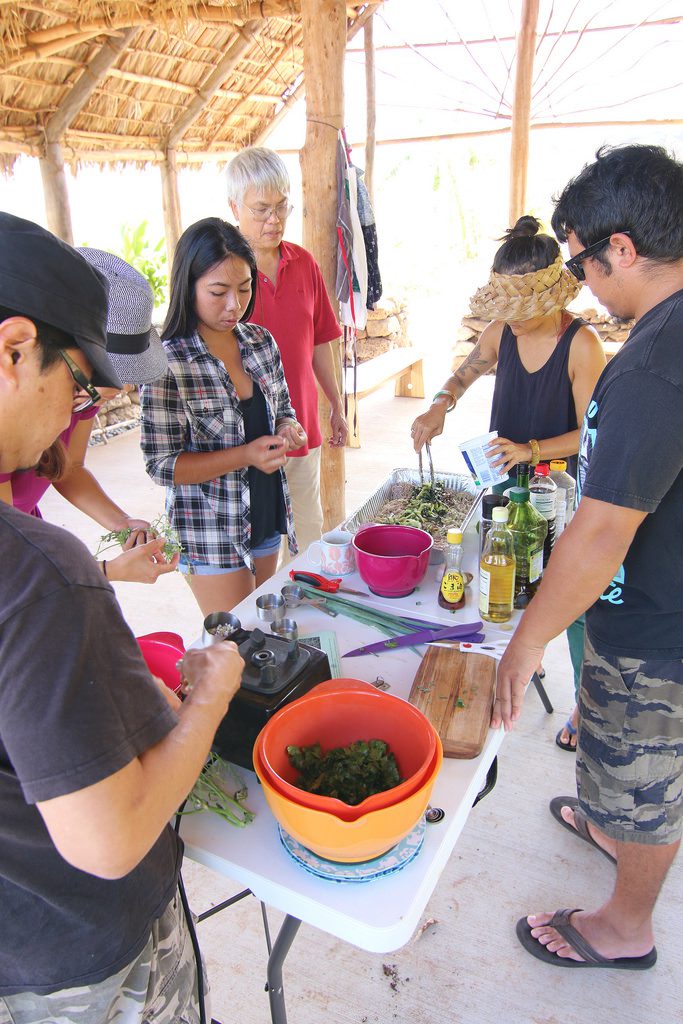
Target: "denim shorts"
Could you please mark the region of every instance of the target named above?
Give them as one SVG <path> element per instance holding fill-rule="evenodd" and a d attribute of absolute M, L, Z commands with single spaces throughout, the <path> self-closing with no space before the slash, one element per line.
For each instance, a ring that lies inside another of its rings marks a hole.
<path fill-rule="evenodd" d="M 679 840 L 683 831 L 683 661 L 674 658 L 642 659 L 616 656 L 596 649 L 586 633 L 579 703 L 580 717 L 576 771 L 580 808 L 589 820 L 612 839 L 622 842 L 662 845 L 672 844 Z"/>
<path fill-rule="evenodd" d="M 205 576 L 226 574 L 240 571 L 247 567 L 243 565 L 232 567 L 225 567 L 199 562 L 182 553 L 178 567 L 179 572 L 185 575 L 200 575 Z M 275 554 L 279 549 L 282 536 L 278 533 L 274 533 L 263 541 L 256 547 L 251 550 L 252 558 L 257 559 Z"/>

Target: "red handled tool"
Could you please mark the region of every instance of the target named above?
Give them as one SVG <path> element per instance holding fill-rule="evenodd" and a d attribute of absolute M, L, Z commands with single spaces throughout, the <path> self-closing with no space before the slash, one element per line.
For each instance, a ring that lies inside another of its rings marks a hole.
<path fill-rule="evenodd" d="M 342 578 L 327 578 L 315 573 L 304 571 L 290 570 L 289 575 L 293 582 L 302 582 L 328 593 L 335 593 L 340 592 L 369 598 L 370 594 L 340 586 Z"/>

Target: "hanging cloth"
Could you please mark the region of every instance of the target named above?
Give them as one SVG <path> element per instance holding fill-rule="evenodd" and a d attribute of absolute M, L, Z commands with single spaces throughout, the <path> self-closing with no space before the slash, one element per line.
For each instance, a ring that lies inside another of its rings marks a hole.
<path fill-rule="evenodd" d="M 342 131 L 338 136 L 337 159 L 338 210 L 337 228 L 339 244 L 337 264 L 336 292 L 341 304 L 341 323 L 356 329 L 365 328 L 367 321 L 367 298 L 368 272 L 363 233 L 358 210 L 356 169 L 350 164 Z"/>

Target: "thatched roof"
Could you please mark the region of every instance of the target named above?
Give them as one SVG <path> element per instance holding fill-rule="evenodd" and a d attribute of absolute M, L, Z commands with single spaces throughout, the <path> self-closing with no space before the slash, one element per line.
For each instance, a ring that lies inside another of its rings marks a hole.
<path fill-rule="evenodd" d="M 73 165 L 90 161 L 161 161 L 169 148 L 176 151 L 176 162 L 200 162 L 208 155 L 233 151 L 262 141 L 300 92 L 303 75 L 302 30 L 298 0 L 215 0 L 193 3 L 183 0 L 0 0 L 0 158 L 8 169 L 18 154 L 43 155 L 46 142 L 61 141 L 65 161 Z M 357 27 L 377 4 L 347 3 L 350 28 Z"/>

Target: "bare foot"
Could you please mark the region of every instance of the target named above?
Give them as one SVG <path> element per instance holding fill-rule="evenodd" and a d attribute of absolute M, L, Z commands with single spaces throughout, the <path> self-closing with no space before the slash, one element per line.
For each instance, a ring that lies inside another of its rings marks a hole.
<path fill-rule="evenodd" d="M 609 838 L 590 822 L 586 821 L 587 826 L 590 834 L 595 843 L 603 849 L 613 857 L 616 858 L 617 842 Z M 560 812 L 564 821 L 576 830 L 574 810 L 568 806 L 563 806 Z"/>
<path fill-rule="evenodd" d="M 575 750 L 577 745 L 577 733 L 571 734 L 565 724 L 560 732 L 560 740 L 564 745 L 569 745 L 571 749 Z M 578 728 L 578 705 L 575 705 L 573 710 L 569 719 L 576 731 Z"/>
<path fill-rule="evenodd" d="M 653 948 L 654 938 L 648 922 L 640 931 L 624 935 L 616 930 L 600 911 L 596 912 L 577 911 L 571 915 L 571 924 L 594 949 L 603 956 L 610 959 L 645 956 Z M 526 917 L 532 936 L 548 949 L 559 957 L 582 961 L 584 960 L 563 937 L 553 928 L 547 926 L 554 914 L 542 913 Z"/>

